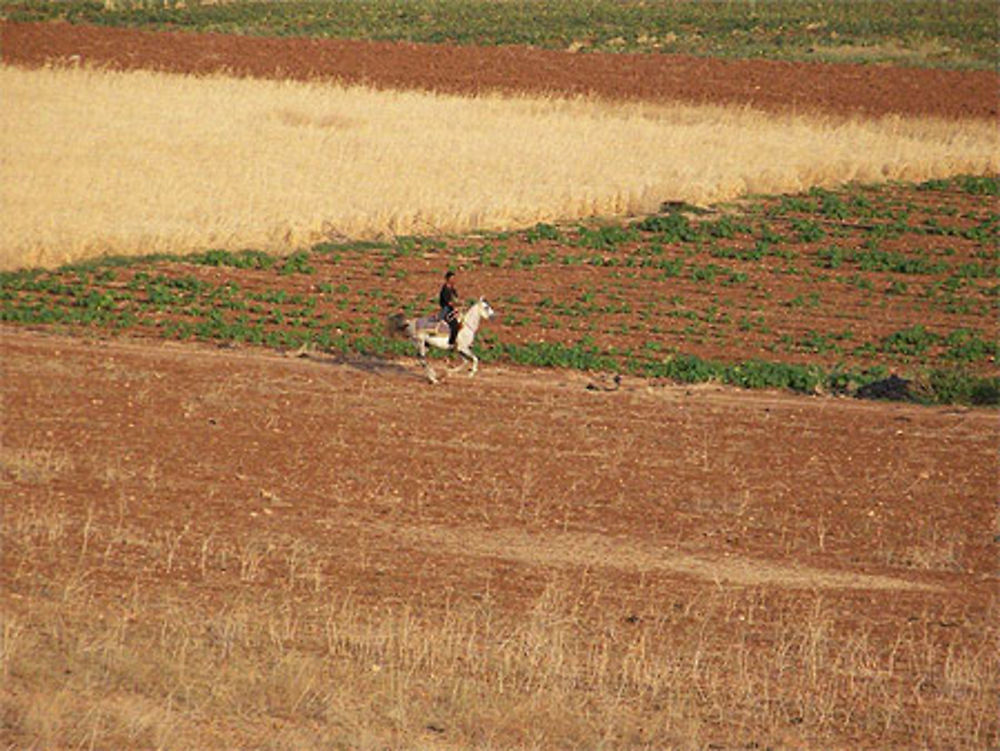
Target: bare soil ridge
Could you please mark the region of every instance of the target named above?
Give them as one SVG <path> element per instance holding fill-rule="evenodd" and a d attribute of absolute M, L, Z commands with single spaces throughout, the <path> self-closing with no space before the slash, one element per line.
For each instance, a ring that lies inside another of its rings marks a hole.
<path fill-rule="evenodd" d="M 322 78 L 386 88 L 416 89 L 463 95 L 497 92 L 574 96 L 589 95 L 615 99 L 745 105 L 771 111 L 819 112 L 874 117 L 895 114 L 956 118 L 995 118 L 998 114 L 997 96 L 1000 76 L 990 71 L 960 71 L 760 60 L 726 60 L 669 55 L 617 54 L 576 54 L 523 47 L 476 47 L 294 38 L 267 38 L 184 32 L 155 32 L 81 25 L 7 22 L 0 25 L 0 54 L 4 63 L 31 66 L 70 62 L 120 69 L 140 68 L 194 74 L 225 72 L 241 76 L 304 80 Z"/>

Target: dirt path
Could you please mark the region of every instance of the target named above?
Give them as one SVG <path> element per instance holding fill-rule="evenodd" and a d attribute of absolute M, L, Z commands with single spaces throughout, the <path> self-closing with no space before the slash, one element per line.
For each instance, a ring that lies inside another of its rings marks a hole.
<path fill-rule="evenodd" d="M 1000 78 L 991 71 L 956 71 L 859 65 L 803 64 L 767 60 L 737 61 L 669 55 L 577 54 L 520 47 L 486 48 L 331 40 L 245 37 L 226 35 L 143 31 L 62 24 L 0 23 L 0 53 L 5 64 L 40 65 L 56 62 L 107 66 L 114 69 L 146 68 L 187 73 L 230 72 L 237 75 L 302 79 L 322 77 L 391 88 L 414 88 L 470 95 L 490 91 L 539 94 L 590 95 L 619 99 L 750 105 L 767 110 L 817 111 L 841 115 L 879 116 L 893 113 L 951 118 L 996 118 L 998 111 L 996 92 Z"/>

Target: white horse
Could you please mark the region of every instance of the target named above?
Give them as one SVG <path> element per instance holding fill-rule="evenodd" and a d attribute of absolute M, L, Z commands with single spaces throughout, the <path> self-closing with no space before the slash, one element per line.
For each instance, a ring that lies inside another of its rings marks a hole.
<path fill-rule="evenodd" d="M 447 322 L 441 319 L 439 313 L 416 319 L 406 319 L 400 312 L 389 317 L 388 325 L 390 332 L 399 334 L 404 333 L 416 344 L 418 357 L 430 382 L 437 383 L 437 375 L 427 359 L 427 349 L 428 345 L 441 349 L 451 349 L 448 342 L 450 332 Z M 487 320 L 494 316 L 494 311 L 485 298 L 481 297 L 460 317 L 461 327 L 456 337 L 455 350 L 471 365 L 468 376 L 474 376 L 478 368 L 479 358 L 470 350 L 481 321 Z M 460 365 L 452 370 L 461 369 Z"/>

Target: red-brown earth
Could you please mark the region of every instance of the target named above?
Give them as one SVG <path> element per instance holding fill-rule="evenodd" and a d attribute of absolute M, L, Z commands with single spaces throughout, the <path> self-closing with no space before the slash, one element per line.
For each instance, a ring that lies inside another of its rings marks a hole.
<path fill-rule="evenodd" d="M 474 379 L 453 376 L 434 389 L 421 380 L 412 363 L 314 356 L 294 359 L 265 349 L 56 334 L 5 325 L 2 334 L 2 492 L 5 517 L 39 507 L 66 514 L 76 535 L 126 515 L 135 538 L 165 530 L 211 530 L 217 539 L 238 539 L 253 533 L 290 535 L 331 552 L 330 586 L 371 603 L 419 601 L 424 608 L 490 596 L 511 617 L 527 611 L 554 576 L 567 575 L 602 593 L 604 609 L 629 619 L 719 588 L 765 592 L 769 606 L 797 613 L 820 592 L 839 635 L 895 633 L 899 624 L 916 624 L 933 643 L 973 643 L 990 635 L 998 582 L 996 528 L 998 422 L 995 411 L 882 403 L 655 383 L 629 378 L 613 392 L 582 374 L 490 365 Z M 262 75 L 321 75 L 393 86 L 418 86 L 464 93 L 493 88 L 688 99 L 846 112 L 992 116 L 997 112 L 993 74 L 586 55 L 360 43 L 252 39 L 40 25 L 2 25 L 4 62 L 38 64 L 77 57 L 87 63 Z M 111 601 L 139 580 L 145 593 L 177 593 L 200 605 L 224 596 L 228 574 L 199 567 L 197 547 L 181 545 L 171 576 L 125 544 L 110 550 L 92 572 L 95 602 Z M 31 622 L 30 588 L 23 557 L 18 570 L 0 565 L 3 610 Z M 884 737 L 871 727 L 851 740 L 862 747 L 907 746 L 906 733 Z M 985 737 L 997 741 L 997 722 L 987 719 Z M 9 564 L 17 552 L 13 541 L 2 551 Z M 14 457 L 49 456 L 41 466 Z M 5 690 L 18 692 L 17 675 Z"/>

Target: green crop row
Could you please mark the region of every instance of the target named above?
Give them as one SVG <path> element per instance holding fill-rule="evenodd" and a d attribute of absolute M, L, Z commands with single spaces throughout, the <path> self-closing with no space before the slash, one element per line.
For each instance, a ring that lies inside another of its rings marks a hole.
<path fill-rule="evenodd" d="M 815 264 L 823 268 L 834 269 L 840 268 L 844 263 L 849 263 L 864 271 L 872 271 L 922 275 L 938 274 L 948 270 L 949 265 L 942 261 L 933 261 L 921 255 L 914 256 L 897 252 L 889 252 L 877 249 L 856 249 L 831 246 L 817 250 Z"/>
<path fill-rule="evenodd" d="M 881 349 L 886 352 L 915 356 L 923 354 L 933 347 L 943 347 L 945 350 L 942 356 L 947 359 L 961 361 L 972 361 L 989 358 L 995 359 L 1000 356 L 1000 343 L 984 339 L 980 331 L 967 328 L 956 329 L 946 336 L 935 333 L 918 324 L 895 332 L 884 337 L 881 343 Z"/>
<path fill-rule="evenodd" d="M 500 359 L 530 366 L 564 368 L 577 370 L 623 372 L 646 378 L 661 378 L 680 383 L 691 384 L 714 382 L 750 389 L 783 389 L 803 393 L 853 394 L 863 386 L 885 379 L 889 374 L 886 370 L 878 367 L 862 371 L 842 369 L 826 370 L 817 366 L 755 360 L 726 364 L 691 355 L 679 354 L 657 361 L 628 358 L 623 361 L 619 355 L 600 350 L 587 340 L 571 345 L 555 343 L 497 344 L 483 354 L 484 360 Z M 921 381 L 911 394 L 912 400 L 925 403 L 960 403 L 995 406 L 1000 405 L 1000 377 L 981 377 L 950 369 L 933 369 L 922 375 Z"/>

